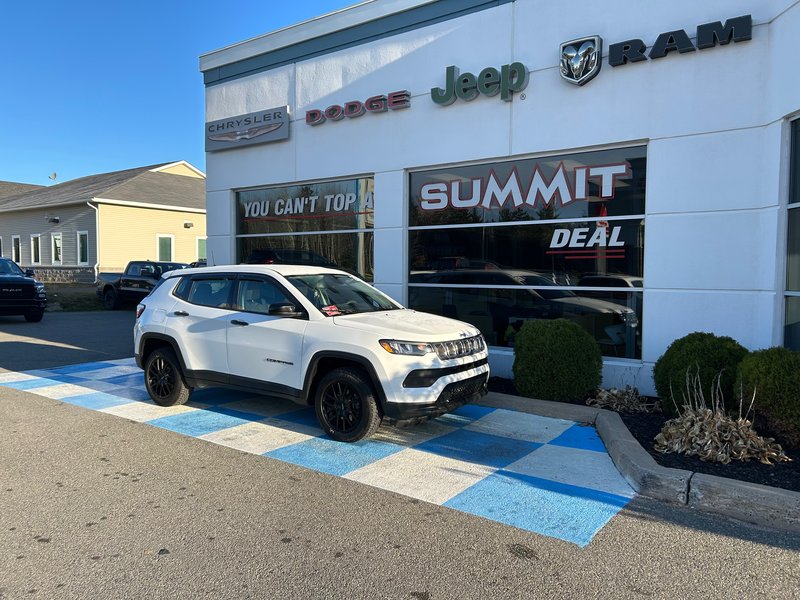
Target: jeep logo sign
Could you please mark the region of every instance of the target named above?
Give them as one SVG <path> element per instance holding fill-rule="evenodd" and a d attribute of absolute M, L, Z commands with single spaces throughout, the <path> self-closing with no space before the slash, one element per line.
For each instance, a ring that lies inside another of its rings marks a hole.
<path fill-rule="evenodd" d="M 469 72 L 460 74 L 458 66 L 450 66 L 446 68 L 444 89 L 437 87 L 431 88 L 431 98 L 437 104 L 444 106 L 450 105 L 458 98 L 465 101 L 473 100 L 482 94 L 486 96 L 494 96 L 499 93 L 502 101 L 512 101 L 513 93 L 523 91 L 528 84 L 529 74 L 525 66 L 518 61 L 501 66 L 499 72 L 496 68 L 488 67 L 482 70 L 477 76 Z"/>

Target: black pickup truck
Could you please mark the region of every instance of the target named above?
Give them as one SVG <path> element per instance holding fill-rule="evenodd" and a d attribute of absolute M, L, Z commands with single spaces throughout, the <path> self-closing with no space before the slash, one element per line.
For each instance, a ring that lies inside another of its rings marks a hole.
<path fill-rule="evenodd" d="M 23 271 L 16 263 L 9 259 L 0 257 L 0 315 L 23 315 L 28 322 L 37 322 L 42 320 L 46 304 L 46 296 L 44 284 L 34 279 L 32 270 Z"/>
<path fill-rule="evenodd" d="M 127 266 L 124 273 L 99 273 L 97 280 L 97 294 L 102 301 L 105 308 L 110 310 L 117 309 L 122 304 L 128 302 L 137 303 L 151 292 L 164 272 L 188 267 L 187 263 L 144 261 L 131 261 Z"/>

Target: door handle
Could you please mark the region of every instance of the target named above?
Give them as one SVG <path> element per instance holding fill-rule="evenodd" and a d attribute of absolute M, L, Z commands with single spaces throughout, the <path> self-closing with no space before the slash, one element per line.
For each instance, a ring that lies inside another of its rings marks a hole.
<path fill-rule="evenodd" d="M 189 316 L 189 313 L 185 311 L 180 310 L 174 312 L 174 316 L 182 317 Z"/>
<path fill-rule="evenodd" d="M 234 320 L 231 321 L 231 324 L 241 326 L 245 326 L 249 325 L 249 323 L 244 321 L 234 319 Z"/>

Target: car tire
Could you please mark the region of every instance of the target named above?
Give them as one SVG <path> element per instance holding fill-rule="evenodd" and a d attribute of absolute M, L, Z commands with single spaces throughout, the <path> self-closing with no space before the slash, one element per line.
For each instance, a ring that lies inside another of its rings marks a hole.
<path fill-rule="evenodd" d="M 105 309 L 110 310 L 116 310 L 119 306 L 119 300 L 117 292 L 113 288 L 109 288 L 103 291 L 103 304 Z"/>
<path fill-rule="evenodd" d="M 317 418 L 324 431 L 335 440 L 345 442 L 355 442 L 373 435 L 381 424 L 382 417 L 379 410 L 374 387 L 366 374 L 358 368 L 343 367 L 332 370 L 323 376 L 316 388 L 315 399 L 315 410 Z"/>
<path fill-rule="evenodd" d="M 154 351 L 147 357 L 144 368 L 146 389 L 152 400 L 160 406 L 174 406 L 186 403 L 190 397 L 192 389 L 185 384 L 179 361 L 178 361 L 174 352 L 169 348 L 164 347 Z"/>
<path fill-rule="evenodd" d="M 40 322 L 43 317 L 44 311 L 38 311 L 25 314 L 24 317 L 27 322 Z"/>

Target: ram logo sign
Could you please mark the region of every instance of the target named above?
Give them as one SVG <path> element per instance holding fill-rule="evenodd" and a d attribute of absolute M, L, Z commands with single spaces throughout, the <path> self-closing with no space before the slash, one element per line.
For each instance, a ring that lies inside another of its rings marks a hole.
<path fill-rule="evenodd" d="M 560 73 L 562 78 L 571 83 L 578 85 L 584 85 L 599 73 L 602 62 L 602 38 L 596 35 L 562 43 L 560 47 Z"/>

